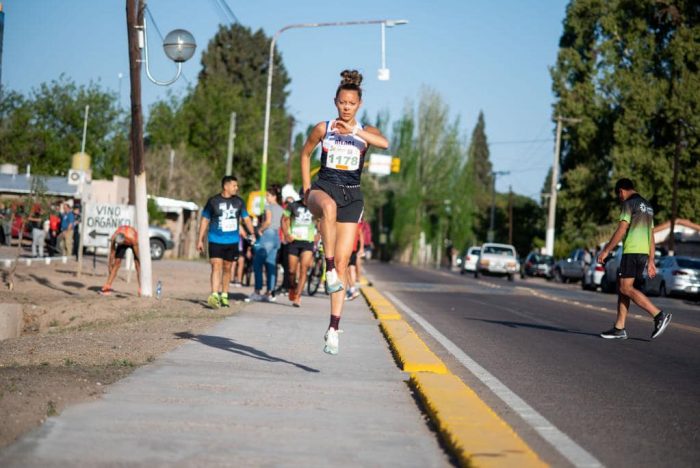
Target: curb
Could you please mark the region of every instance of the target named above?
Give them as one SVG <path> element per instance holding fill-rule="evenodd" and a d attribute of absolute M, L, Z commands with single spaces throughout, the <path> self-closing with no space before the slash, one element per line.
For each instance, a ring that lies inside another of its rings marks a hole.
<path fill-rule="evenodd" d="M 429 348 L 401 316 L 393 305 L 374 287 L 362 286 L 361 290 L 370 307 L 380 322 L 380 327 L 390 346 L 400 368 L 406 372 L 411 372 L 410 383 L 418 395 L 431 419 L 436 426 L 442 439 L 453 453 L 461 466 L 498 466 L 539 467 L 547 466 L 538 456 L 496 412 L 483 402 L 474 391 L 449 371 L 445 365 Z"/>

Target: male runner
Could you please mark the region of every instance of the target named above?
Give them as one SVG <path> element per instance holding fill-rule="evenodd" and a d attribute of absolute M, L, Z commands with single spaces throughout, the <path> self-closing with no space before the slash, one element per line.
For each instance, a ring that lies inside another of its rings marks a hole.
<path fill-rule="evenodd" d="M 211 293 L 207 300 L 208 305 L 214 309 L 221 307 L 229 307 L 228 293 L 232 270 L 232 264 L 239 256 L 239 225 L 242 220 L 245 224 L 247 232 L 254 236 L 253 226 L 246 210 L 244 201 L 237 195 L 239 187 L 236 176 L 224 176 L 221 182 L 222 192 L 211 197 L 207 202 L 202 212 L 202 219 L 199 232 L 198 250 L 204 253 L 204 237 L 207 233 L 211 270 Z"/>
<path fill-rule="evenodd" d="M 623 252 L 618 274 L 618 296 L 617 319 L 613 328 L 600 334 L 603 339 L 626 339 L 625 322 L 631 300 L 654 318 L 654 327 L 651 337 L 653 339 L 661 335 L 671 321 L 672 314 L 664 312 L 657 307 L 639 290 L 635 288 L 635 281 L 642 281 L 645 268 L 650 279 L 656 275 L 656 269 L 654 261 L 655 251 L 655 243 L 653 239 L 653 210 L 649 203 L 637 193 L 631 180 L 626 178 L 622 178 L 616 182 L 615 190 L 622 204 L 622 208 L 618 227 L 611 239 L 599 255 L 598 262 L 604 263 L 613 248 L 622 240 L 623 244 Z"/>
<path fill-rule="evenodd" d="M 100 292 L 101 295 L 110 295 L 112 292 L 112 284 L 117 274 L 123 260 L 128 249 L 132 249 L 137 275 L 139 297 L 141 293 L 141 284 L 140 279 L 141 273 L 137 231 L 132 227 L 127 225 L 123 225 L 118 227 L 114 234 L 111 237 L 109 246 L 108 267 L 109 272 L 107 280 Z"/>

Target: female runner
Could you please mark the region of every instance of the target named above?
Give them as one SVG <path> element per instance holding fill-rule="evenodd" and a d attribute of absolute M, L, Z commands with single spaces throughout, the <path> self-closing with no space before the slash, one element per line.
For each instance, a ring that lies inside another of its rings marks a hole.
<path fill-rule="evenodd" d="M 302 183 L 306 203 L 313 215 L 320 220 L 319 225 L 325 252 L 327 289 L 331 295 L 331 313 L 329 327 L 324 337 L 325 342 L 324 353 L 338 354 L 338 330 L 345 296 L 342 285 L 346 283 L 347 268 L 357 230 L 357 224 L 362 217 L 364 205 L 360 182 L 366 152 L 371 145 L 384 149 L 388 148 L 388 141 L 377 128 L 359 123 L 355 117 L 362 103 L 361 74 L 355 70 L 346 70 L 341 73 L 342 79 L 337 89 L 334 101 L 338 114 L 336 119 L 318 123 L 311 132 L 301 152 Z M 310 156 L 318 143 L 322 143 L 321 166 L 317 180 L 311 185 L 310 168 Z"/>

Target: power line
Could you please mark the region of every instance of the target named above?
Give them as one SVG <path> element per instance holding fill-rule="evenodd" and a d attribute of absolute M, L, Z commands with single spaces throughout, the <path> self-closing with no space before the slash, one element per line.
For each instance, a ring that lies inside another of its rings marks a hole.
<path fill-rule="evenodd" d="M 235 23 L 240 23 L 240 22 L 235 14 L 229 6 L 226 0 L 219 0 L 219 1 L 223 6 L 226 12 L 228 13 Z"/>
<path fill-rule="evenodd" d="M 489 145 L 496 145 L 519 144 L 527 144 L 545 142 L 553 142 L 554 140 L 550 138 L 548 139 L 544 139 L 522 140 L 500 141 L 493 142 L 489 142 Z"/>

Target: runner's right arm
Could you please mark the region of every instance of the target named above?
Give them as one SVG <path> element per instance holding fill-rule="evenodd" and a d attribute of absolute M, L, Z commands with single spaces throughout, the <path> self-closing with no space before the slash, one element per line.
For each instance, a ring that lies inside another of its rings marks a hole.
<path fill-rule="evenodd" d="M 313 151 L 320 142 L 321 142 L 326 131 L 326 122 L 319 122 L 314 128 L 309 135 L 302 149 L 301 154 L 302 189 L 303 188 L 305 203 L 306 201 L 307 193 L 311 185 L 310 164 L 311 166 L 310 158 Z"/>
<path fill-rule="evenodd" d="M 201 220 L 199 232 L 198 241 L 197 247 L 198 251 L 203 252 L 204 250 L 204 237 L 208 229 L 209 224 L 210 220 L 203 216 Z"/>

